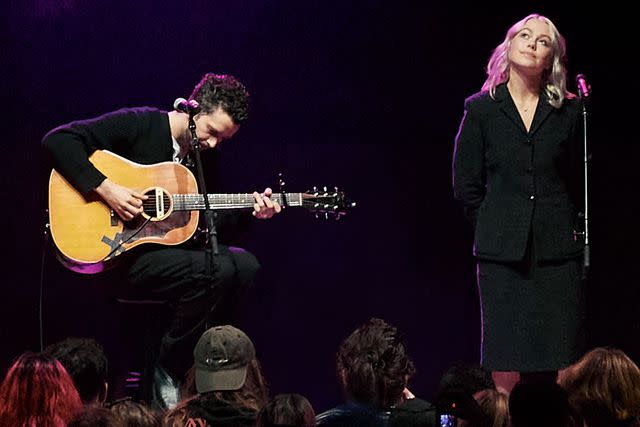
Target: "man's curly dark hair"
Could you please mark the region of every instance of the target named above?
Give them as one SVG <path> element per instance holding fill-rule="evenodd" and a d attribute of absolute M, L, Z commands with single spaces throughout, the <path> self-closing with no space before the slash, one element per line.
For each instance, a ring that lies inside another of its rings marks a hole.
<path fill-rule="evenodd" d="M 188 99 L 197 101 L 205 114 L 211 113 L 218 109 L 219 107 L 229 115 L 235 124 L 239 124 L 248 118 L 249 108 L 249 94 L 245 87 L 241 82 L 231 75 L 207 73 L 202 78 L 193 91 Z"/>
<path fill-rule="evenodd" d="M 107 397 L 105 396 L 100 396 L 104 384 L 107 380 L 108 374 L 108 362 L 102 346 L 95 339 L 87 338 L 69 337 L 48 346 L 44 349 L 43 353 L 58 360 L 65 368 L 72 378 L 83 402 L 87 403 L 92 401 L 97 398 Z"/>
<path fill-rule="evenodd" d="M 337 354 L 337 371 L 346 393 L 350 399 L 382 409 L 386 409 L 402 401 L 402 393 L 407 384 L 408 379 L 415 373 L 415 366 L 407 352 L 405 344 L 397 328 L 378 318 L 372 318 L 357 329 L 343 341 Z"/>

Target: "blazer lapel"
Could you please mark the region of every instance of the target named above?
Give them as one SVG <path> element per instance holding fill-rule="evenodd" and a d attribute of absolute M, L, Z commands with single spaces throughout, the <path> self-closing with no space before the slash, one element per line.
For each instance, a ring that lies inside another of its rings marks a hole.
<path fill-rule="evenodd" d="M 496 100 L 500 102 L 500 108 L 509 119 L 526 135 L 533 135 L 554 109 L 547 101 L 544 92 L 540 95 L 532 123 L 528 133 L 526 129 L 515 104 L 506 87 L 506 84 L 502 84 L 496 87 Z"/>
<path fill-rule="evenodd" d="M 554 109 L 554 107 L 550 105 L 546 98 L 545 94 L 541 94 L 539 99 L 537 108 L 530 128 L 530 134 L 533 135 Z"/>
<path fill-rule="evenodd" d="M 495 99 L 500 103 L 500 109 L 518 128 L 522 132 L 526 135 L 527 131 L 514 103 L 506 87 L 506 84 L 502 83 L 496 87 Z"/>

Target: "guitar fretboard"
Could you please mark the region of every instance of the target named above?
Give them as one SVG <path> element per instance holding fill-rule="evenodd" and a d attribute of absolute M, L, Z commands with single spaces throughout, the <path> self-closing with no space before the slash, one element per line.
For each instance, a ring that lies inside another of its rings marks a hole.
<path fill-rule="evenodd" d="M 231 193 L 227 194 L 208 194 L 209 205 L 213 209 L 236 209 L 253 208 L 255 200 L 251 193 Z M 173 194 L 173 201 L 174 210 L 180 211 L 187 210 L 205 210 L 204 196 L 197 194 Z M 288 206 L 302 206 L 303 197 L 301 193 L 284 193 L 286 200 Z M 274 193 L 270 198 L 282 205 L 283 201 L 282 193 Z"/>

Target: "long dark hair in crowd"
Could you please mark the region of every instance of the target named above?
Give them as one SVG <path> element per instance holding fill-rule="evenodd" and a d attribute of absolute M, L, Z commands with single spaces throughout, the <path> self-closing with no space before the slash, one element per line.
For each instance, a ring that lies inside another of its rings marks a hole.
<path fill-rule="evenodd" d="M 260 364 L 255 357 L 248 365 L 247 373 L 244 385 L 239 390 L 223 391 L 213 391 L 200 394 L 197 392 L 195 384 L 195 369 L 192 367 L 187 373 L 185 379 L 185 384 L 181 390 L 183 399 L 176 407 L 168 412 L 164 417 L 164 425 L 171 426 L 184 426 L 189 417 L 189 404 L 196 399 L 214 402 L 220 402 L 228 404 L 235 407 L 248 409 L 256 413 L 267 403 L 269 396 L 269 389 Z"/>

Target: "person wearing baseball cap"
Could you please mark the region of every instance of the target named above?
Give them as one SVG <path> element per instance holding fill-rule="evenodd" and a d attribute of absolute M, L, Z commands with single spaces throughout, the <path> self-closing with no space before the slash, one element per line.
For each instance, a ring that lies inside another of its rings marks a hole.
<path fill-rule="evenodd" d="M 212 391 L 226 391 L 239 389 L 244 385 L 249 364 L 255 357 L 255 348 L 249 337 L 241 330 L 229 325 L 209 328 L 200 338 L 194 350 L 195 372 L 195 382 L 198 393 L 204 393 Z"/>
<path fill-rule="evenodd" d="M 254 425 L 258 411 L 268 400 L 268 390 L 252 341 L 242 330 L 230 325 L 211 327 L 202 334 L 194 350 L 194 364 L 188 382 L 192 383 L 191 387 L 197 394 L 187 398 L 165 416 L 165 424 L 171 425 L 234 426 L 241 427 Z"/>

